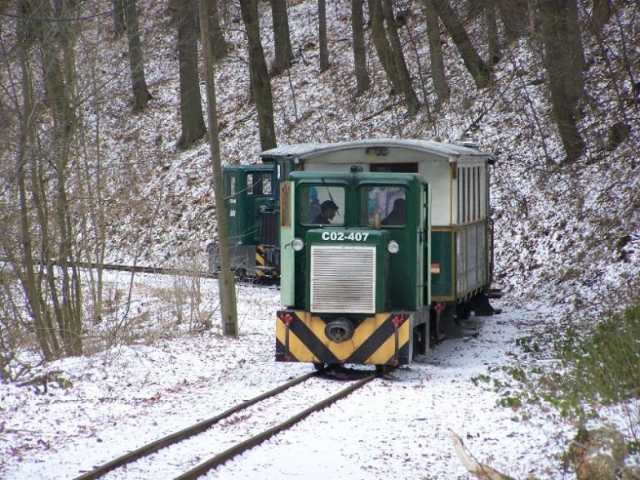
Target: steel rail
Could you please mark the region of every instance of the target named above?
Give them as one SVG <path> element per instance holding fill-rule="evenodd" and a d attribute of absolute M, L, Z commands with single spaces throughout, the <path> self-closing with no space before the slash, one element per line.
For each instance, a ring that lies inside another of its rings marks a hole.
<path fill-rule="evenodd" d="M 239 454 L 244 452 L 260 444 L 278 433 L 291 427 L 311 414 L 327 407 L 358 389 L 376 377 L 376 375 L 371 375 L 361 379 L 336 393 L 291 417 L 287 420 L 252 437 L 233 446 L 191 469 L 187 472 L 175 478 L 174 480 L 193 480 L 203 475 Z"/>
<path fill-rule="evenodd" d="M 121 271 L 133 273 L 145 273 L 180 276 L 186 276 L 206 278 L 217 278 L 216 274 L 211 272 L 186 269 L 133 265 L 129 265 L 105 263 L 87 262 L 82 261 L 64 262 L 53 260 L 49 262 L 51 266 L 68 266 L 80 268 L 95 269 L 100 269 L 114 271 Z M 14 263 L 10 259 L 0 257 L 0 262 Z M 42 265 L 46 265 L 46 262 L 40 261 L 34 261 L 34 264 Z"/>
<path fill-rule="evenodd" d="M 179 442 L 197 434 L 201 433 L 220 421 L 263 400 L 274 396 L 313 377 L 317 376 L 319 372 L 310 372 L 283 384 L 273 389 L 241 403 L 217 415 L 159 439 L 134 450 L 95 468 L 75 478 L 74 480 L 92 480 L 100 477 L 113 470 L 122 466 L 133 462 L 143 457 L 156 452 L 163 448 Z"/>

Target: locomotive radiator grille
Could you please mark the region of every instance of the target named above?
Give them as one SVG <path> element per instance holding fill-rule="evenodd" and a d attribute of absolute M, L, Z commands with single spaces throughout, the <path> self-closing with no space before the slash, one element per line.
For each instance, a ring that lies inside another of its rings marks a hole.
<path fill-rule="evenodd" d="M 375 313 L 376 272 L 376 247 L 370 246 L 322 245 L 324 246 L 311 246 L 310 298 L 311 302 L 311 311 L 321 313 Z"/>

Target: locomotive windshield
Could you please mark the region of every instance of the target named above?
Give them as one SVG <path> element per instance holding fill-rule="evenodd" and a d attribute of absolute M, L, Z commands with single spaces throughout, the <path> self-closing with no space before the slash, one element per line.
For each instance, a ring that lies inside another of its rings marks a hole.
<path fill-rule="evenodd" d="M 246 176 L 246 181 L 247 195 L 266 196 L 271 196 L 272 192 L 272 175 L 270 172 L 266 173 L 259 173 L 248 173 Z"/>
<path fill-rule="evenodd" d="M 381 226 L 404 226 L 406 223 L 406 210 L 405 206 L 406 198 L 406 191 L 404 187 L 390 186 L 373 186 L 360 188 L 361 208 L 361 217 L 360 222 L 362 226 L 372 226 L 378 228 Z"/>
<path fill-rule="evenodd" d="M 342 226 L 345 222 L 345 191 L 344 187 L 339 186 L 317 185 L 306 185 L 301 188 L 300 197 L 300 202 L 298 214 L 302 224 L 309 225 L 325 225 Z"/>

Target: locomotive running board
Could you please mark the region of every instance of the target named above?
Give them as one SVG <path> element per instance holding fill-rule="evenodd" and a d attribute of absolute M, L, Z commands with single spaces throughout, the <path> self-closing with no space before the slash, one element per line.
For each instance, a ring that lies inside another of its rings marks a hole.
<path fill-rule="evenodd" d="M 363 320 L 355 329 L 352 337 L 348 340 L 338 343 L 331 341 L 325 334 L 325 322 L 319 317 L 308 312 L 292 310 L 277 311 L 276 330 L 276 361 L 336 364 L 348 363 L 398 366 L 411 363 L 412 354 L 412 327 L 414 320 L 414 312 L 389 312 L 376 314 Z"/>

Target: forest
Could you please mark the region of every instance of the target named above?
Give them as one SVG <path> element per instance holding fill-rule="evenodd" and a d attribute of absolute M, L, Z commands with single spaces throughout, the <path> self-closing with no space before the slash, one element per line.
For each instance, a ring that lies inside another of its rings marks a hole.
<path fill-rule="evenodd" d="M 58 371 L 57 362 L 103 354 L 122 347 L 221 331 L 219 299 L 205 300 L 207 284 L 192 278 L 177 280 L 152 302 L 134 300 L 134 276 L 118 285 L 101 265 L 111 263 L 206 271 L 206 246 L 218 237 L 212 157 L 227 165 L 257 163 L 259 152 L 281 145 L 375 138 L 414 138 L 473 143 L 495 154 L 491 204 L 495 235 L 496 281 L 511 308 L 538 314 L 535 324 L 514 340 L 528 362 L 504 367 L 508 381 L 478 373 L 473 384 L 492 384 L 506 407 L 518 409 L 525 403 L 558 411 L 582 434 L 601 404 L 623 409 L 629 421 L 619 426 L 636 469 L 625 478 L 638 478 L 640 423 L 640 161 L 640 3 L 631 0 L 169 0 L 0 0 L 0 231 L 0 382 L 13 388 Z M 573 449 L 565 457 L 565 463 L 578 456 Z"/>

